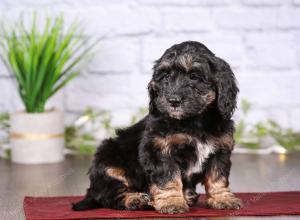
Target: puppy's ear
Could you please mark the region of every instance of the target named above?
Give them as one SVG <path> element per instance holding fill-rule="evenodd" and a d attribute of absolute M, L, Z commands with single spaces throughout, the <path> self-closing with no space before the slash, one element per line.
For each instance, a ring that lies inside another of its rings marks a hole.
<path fill-rule="evenodd" d="M 154 114 L 156 114 L 157 111 L 155 103 L 155 99 L 157 95 L 155 82 L 152 80 L 151 80 L 148 85 L 148 90 L 150 99 L 149 106 L 149 113 Z"/>
<path fill-rule="evenodd" d="M 220 113 L 224 119 L 230 119 L 232 116 L 236 107 L 236 102 L 238 90 L 235 77 L 229 65 L 223 60 L 213 55 L 211 55 L 207 57 L 209 61 L 210 67 L 214 75 L 218 95 L 217 102 L 218 108 Z"/>

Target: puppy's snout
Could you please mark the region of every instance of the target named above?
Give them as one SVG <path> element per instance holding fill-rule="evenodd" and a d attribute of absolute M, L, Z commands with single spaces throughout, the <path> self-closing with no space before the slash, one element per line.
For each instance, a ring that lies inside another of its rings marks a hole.
<path fill-rule="evenodd" d="M 180 106 L 182 99 L 178 96 L 173 96 L 169 97 L 168 101 L 172 107 L 176 107 Z"/>

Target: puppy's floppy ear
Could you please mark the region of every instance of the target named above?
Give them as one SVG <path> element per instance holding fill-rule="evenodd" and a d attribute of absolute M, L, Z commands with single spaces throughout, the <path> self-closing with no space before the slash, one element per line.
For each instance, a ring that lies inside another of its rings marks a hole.
<path fill-rule="evenodd" d="M 153 79 L 149 82 L 148 86 L 148 90 L 150 99 L 149 106 L 149 113 L 154 114 L 158 111 L 157 110 L 155 105 L 155 101 L 154 101 L 157 95 L 156 88 L 155 88 L 156 86 L 154 81 Z"/>
<path fill-rule="evenodd" d="M 207 57 L 209 61 L 210 67 L 214 75 L 218 95 L 217 102 L 218 108 L 220 113 L 224 119 L 230 119 L 236 107 L 236 102 L 238 90 L 235 77 L 229 65 L 223 60 L 213 55 L 212 55 L 207 56 Z"/>

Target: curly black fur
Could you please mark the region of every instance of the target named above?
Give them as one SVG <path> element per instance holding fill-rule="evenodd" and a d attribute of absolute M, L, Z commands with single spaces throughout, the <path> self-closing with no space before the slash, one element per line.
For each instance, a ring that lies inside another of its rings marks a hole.
<path fill-rule="evenodd" d="M 136 124 L 128 128 L 116 131 L 118 137 L 105 140 L 98 148 L 89 172 L 90 186 L 84 199 L 73 205 L 73 210 L 84 210 L 102 207 L 120 209 L 142 209 L 153 206 L 157 211 L 164 213 L 173 213 L 184 212 L 188 210 L 185 203 L 192 206 L 197 200 L 197 195 L 195 191 L 196 184 L 204 183 L 209 198 L 213 199 L 208 205 L 213 208 L 239 208 L 242 204 L 227 190 L 229 194 L 219 195 L 213 194 L 213 189 L 221 184 L 223 188 L 228 188 L 228 178 L 231 164 L 230 156 L 234 143 L 232 136 L 234 127 L 231 117 L 236 106 L 236 98 L 238 91 L 234 75 L 229 65 L 223 60 L 217 57 L 206 47 L 202 43 L 187 41 L 173 46 L 167 50 L 160 59 L 155 62 L 153 77 L 148 86 L 150 99 L 149 114 Z M 171 192 L 179 199 L 172 200 L 168 197 Z M 184 200 L 180 199 L 183 194 Z"/>

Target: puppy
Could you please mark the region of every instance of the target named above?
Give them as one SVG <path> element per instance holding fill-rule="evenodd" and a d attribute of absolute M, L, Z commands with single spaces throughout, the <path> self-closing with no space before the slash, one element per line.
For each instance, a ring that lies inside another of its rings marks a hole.
<path fill-rule="evenodd" d="M 236 107 L 236 99 L 238 90 L 233 72 L 228 64 L 223 60 L 217 57 L 206 47 L 201 43 L 189 41 L 172 46 L 155 63 L 153 77 L 148 86 L 150 99 L 149 114 L 136 124 L 128 128 L 116 131 L 117 137 L 105 140 L 98 148 L 91 167 L 89 171 L 90 185 L 83 200 L 73 205 L 73 210 L 86 210 L 100 207 L 117 209 L 136 210 L 152 207 L 159 212 L 171 214 L 187 212 L 198 200 L 198 195 L 195 190 L 197 184 L 202 183 L 205 187 L 207 198 L 205 202 L 208 208 L 221 209 L 238 209 L 242 207 L 242 202 L 230 191 L 228 179 L 231 165 L 230 157 L 234 144 L 233 136 L 234 126 L 231 117 Z"/>

